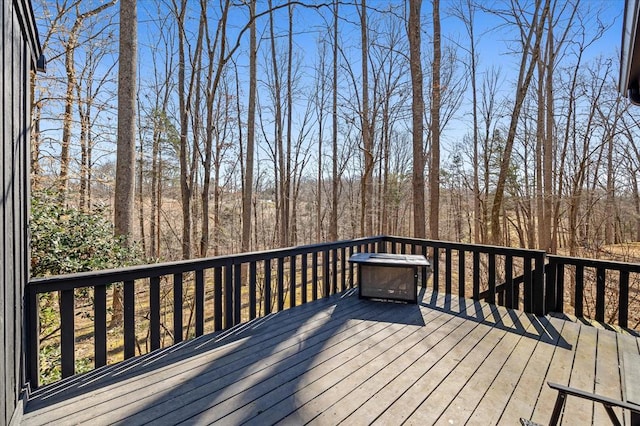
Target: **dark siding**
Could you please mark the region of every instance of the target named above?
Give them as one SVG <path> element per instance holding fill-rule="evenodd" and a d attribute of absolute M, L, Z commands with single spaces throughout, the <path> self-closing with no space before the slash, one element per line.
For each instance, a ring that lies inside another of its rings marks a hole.
<path fill-rule="evenodd" d="M 30 98 L 29 72 L 35 67 L 35 60 L 40 54 L 30 1 L 26 0 L 4 0 L 2 4 L 1 14 L 2 24 L 2 89 L 2 110 L 0 116 L 2 122 L 0 156 L 2 161 L 1 184 L 2 207 L 0 211 L 0 280 L 0 393 L 0 424 L 8 424 L 15 414 L 20 415 L 20 398 L 24 383 L 24 372 L 23 298 L 29 270 L 28 235 L 29 187 Z"/>

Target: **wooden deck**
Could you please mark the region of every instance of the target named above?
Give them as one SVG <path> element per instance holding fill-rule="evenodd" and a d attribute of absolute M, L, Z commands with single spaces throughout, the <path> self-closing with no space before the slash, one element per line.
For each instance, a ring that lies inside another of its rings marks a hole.
<path fill-rule="evenodd" d="M 541 318 L 488 304 L 424 291 L 419 306 L 362 300 L 353 291 L 297 307 L 250 323 L 225 333 L 206 336 L 36 391 L 29 402 L 22 424 L 177 424 L 317 424 L 321 425 L 400 424 L 518 424 L 520 416 L 545 424 L 551 414 L 556 395 L 545 385 L 548 380 L 618 398 L 622 397 L 619 364 L 623 351 L 640 352 L 640 338 L 549 316 Z M 609 424 L 606 413 L 599 405 L 569 397 L 564 413 L 573 419 L 563 424 Z M 624 424 L 629 424 L 629 414 L 624 412 Z"/>

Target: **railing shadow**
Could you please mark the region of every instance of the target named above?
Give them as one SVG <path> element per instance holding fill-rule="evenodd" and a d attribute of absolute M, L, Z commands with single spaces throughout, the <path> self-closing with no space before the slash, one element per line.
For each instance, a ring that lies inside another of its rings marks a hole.
<path fill-rule="evenodd" d="M 115 408 L 113 402 L 127 392 L 126 404 L 131 404 L 131 415 L 121 421 L 128 424 L 139 424 L 154 420 L 172 423 L 192 420 L 210 422 L 227 415 L 233 417 L 232 423 L 241 423 L 259 412 L 253 409 L 224 412 L 227 408 L 251 404 L 258 406 L 280 404 L 285 412 L 289 403 L 285 397 L 294 393 L 302 374 L 318 363 L 327 362 L 316 358 L 322 353 L 326 356 L 327 342 L 340 340 L 346 323 L 357 324 L 365 330 L 369 327 L 385 328 L 395 324 L 423 326 L 424 322 L 419 305 L 359 301 L 355 289 L 334 296 L 267 316 L 233 328 L 225 332 L 211 334 L 82 375 L 73 377 L 36 391 L 27 405 L 26 413 L 49 407 L 67 415 L 73 411 L 77 400 L 86 396 L 95 397 L 96 404 L 92 406 L 93 413 L 79 412 L 71 416 L 76 421 L 90 420 L 100 423 L 101 419 L 116 421 L 108 417 Z M 210 407 L 223 403 L 223 408 L 211 411 Z M 164 380 L 176 382 L 167 385 Z M 276 386 L 274 380 L 284 383 Z M 346 357 L 338 352 L 335 356 Z"/>
<path fill-rule="evenodd" d="M 572 345 L 567 342 L 550 320 L 548 316 L 539 317 L 533 314 L 523 313 L 536 331 L 527 330 L 516 310 L 511 309 L 507 309 L 507 314 L 510 320 L 508 324 L 505 322 L 499 310 L 495 309 L 491 311 L 491 318 L 487 318 L 482 307 L 483 302 L 469 299 L 463 299 L 451 294 L 444 295 L 445 299 L 443 305 L 439 306 L 436 302 L 438 298 L 438 293 L 432 292 L 428 301 L 423 300 L 420 304 L 430 309 L 453 315 L 458 316 L 464 319 L 496 328 L 528 338 L 534 339 L 546 344 L 553 345 L 563 349 L 572 350 Z M 453 298 L 459 299 L 460 304 L 471 304 L 472 309 L 465 309 L 453 310 L 451 302 Z"/>

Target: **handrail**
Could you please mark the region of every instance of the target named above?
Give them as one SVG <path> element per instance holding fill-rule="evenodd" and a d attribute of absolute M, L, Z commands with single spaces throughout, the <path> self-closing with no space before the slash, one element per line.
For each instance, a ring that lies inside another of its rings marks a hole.
<path fill-rule="evenodd" d="M 216 331 L 228 329 L 244 321 L 343 291 L 357 284 L 357 269 L 347 262 L 349 256 L 356 252 L 377 252 L 423 254 L 430 258 L 432 267 L 421 269 L 423 286 L 427 277 L 434 292 L 442 291 L 525 311 L 537 315 L 572 310 L 566 303 L 565 275 L 569 270 L 574 272 L 572 289 L 576 316 L 590 314 L 583 303 L 586 297 L 595 292 L 595 319 L 602 322 L 608 309 L 617 312 L 617 322 L 622 327 L 628 327 L 630 296 L 639 292 L 631 277 L 640 279 L 640 264 L 549 255 L 545 251 L 383 235 L 356 239 L 247 253 L 32 279 L 26 286 L 25 329 L 27 340 L 27 378 L 32 389 L 39 386 L 39 294 L 59 292 L 61 369 L 63 378 L 75 374 L 75 338 L 74 321 L 75 289 L 93 288 L 93 310 L 94 368 L 107 365 L 107 287 L 121 282 L 123 295 L 123 331 L 122 344 L 125 360 L 136 355 L 136 309 L 137 301 L 136 286 L 144 286 L 148 307 L 143 320 L 148 326 L 150 351 L 162 346 L 161 329 L 171 330 L 174 344 L 191 337 L 184 334 L 183 315 L 187 289 L 193 294 L 194 336 L 205 334 L 205 322 Z M 161 289 L 165 289 L 170 299 L 172 324 L 161 324 Z M 206 294 L 212 294 L 213 313 L 207 319 L 205 313 Z M 610 301 L 609 292 L 614 289 L 618 298 Z M 612 272 L 618 280 L 611 280 Z"/>

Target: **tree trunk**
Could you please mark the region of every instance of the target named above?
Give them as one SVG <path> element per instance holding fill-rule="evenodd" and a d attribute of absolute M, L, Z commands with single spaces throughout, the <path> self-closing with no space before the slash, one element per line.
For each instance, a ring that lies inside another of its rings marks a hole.
<path fill-rule="evenodd" d="M 122 0 L 120 4 L 120 32 L 118 86 L 118 121 L 114 221 L 114 235 L 124 237 L 126 244 L 130 246 L 133 244 L 133 226 L 135 171 L 136 102 L 137 52 L 137 0 Z M 112 324 L 119 324 L 122 319 L 122 306 L 119 286 L 114 286 Z"/>
<path fill-rule="evenodd" d="M 361 228 L 360 232 L 361 236 L 366 236 L 371 234 L 373 229 L 371 205 L 373 197 L 373 169 L 374 165 L 373 152 L 373 140 L 371 132 L 369 113 L 369 90 L 368 63 L 369 59 L 368 46 L 367 7 L 366 0 L 362 0 L 360 14 L 361 43 L 362 81 L 362 108 L 361 113 L 362 141 L 364 160 L 364 168 L 362 176 L 361 188 Z"/>
<path fill-rule="evenodd" d="M 241 248 L 244 253 L 250 250 L 251 230 L 251 221 L 252 215 L 251 211 L 253 194 L 253 183 L 255 140 L 255 119 L 257 72 L 257 38 L 255 18 L 256 10 L 256 0 L 251 0 L 249 6 L 251 23 L 250 30 L 249 75 L 248 111 L 247 120 L 247 138 L 245 168 L 245 177 L 243 185 L 242 210 L 242 237 Z"/>
<path fill-rule="evenodd" d="M 413 167 L 412 178 L 414 231 L 413 235 L 417 238 L 426 238 L 425 189 L 424 174 L 423 121 L 424 108 L 423 91 L 423 80 L 421 58 L 421 10 L 422 0 L 409 0 L 409 17 L 408 34 L 410 54 L 410 67 L 412 87 L 412 137 Z"/>
<path fill-rule="evenodd" d="M 340 177 L 338 174 L 338 147 L 337 143 L 338 135 L 338 115 L 337 108 L 338 76 L 337 72 L 338 68 L 338 31 L 339 1 L 335 0 L 334 3 L 333 47 L 332 92 L 332 192 L 331 211 L 329 233 L 329 240 L 334 241 L 339 239 L 338 228 L 338 197 L 340 181 Z"/>
<path fill-rule="evenodd" d="M 430 223 L 430 238 L 435 239 L 439 238 L 440 184 L 440 110 L 441 98 L 440 75 L 441 53 L 441 32 L 440 23 L 439 0 L 432 0 L 433 10 L 432 9 L 433 21 L 433 51 L 432 74 L 431 124 L 431 139 L 430 180 L 429 184 L 430 192 L 429 225 Z"/>

